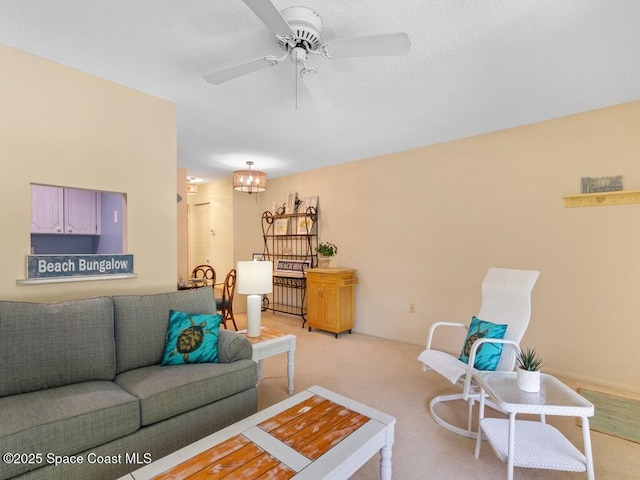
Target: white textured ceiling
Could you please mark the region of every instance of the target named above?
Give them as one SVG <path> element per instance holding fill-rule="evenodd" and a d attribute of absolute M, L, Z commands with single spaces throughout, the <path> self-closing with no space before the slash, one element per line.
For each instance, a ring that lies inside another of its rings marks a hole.
<path fill-rule="evenodd" d="M 241 0 L 0 0 L 0 42 L 175 102 L 178 114 L 178 165 L 187 168 L 189 175 L 210 179 L 227 177 L 249 159 L 272 177 L 512 127 L 640 99 L 640 0 L 348 0 L 273 0 L 279 9 L 298 4 L 317 11 L 324 21 L 323 40 L 405 31 L 413 43 L 407 57 L 335 59 L 310 58 L 320 71 L 315 77 L 305 77 L 313 97 L 301 89 L 296 110 L 294 66 L 288 62 L 218 85 L 207 84 L 201 77 L 218 69 L 265 55 L 280 53 L 270 32 Z"/>

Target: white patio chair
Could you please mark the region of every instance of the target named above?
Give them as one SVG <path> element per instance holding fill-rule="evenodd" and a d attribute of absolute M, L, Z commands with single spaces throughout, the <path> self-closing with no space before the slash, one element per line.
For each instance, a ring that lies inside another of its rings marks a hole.
<path fill-rule="evenodd" d="M 502 343 L 503 347 L 496 371 L 512 371 L 515 365 L 516 355 L 519 350 L 519 344 L 528 326 L 531 312 L 531 293 L 539 275 L 537 271 L 490 268 L 482 283 L 482 301 L 480 310 L 476 317 L 487 322 L 508 325 L 503 339 L 479 338 L 473 342 L 468 358 L 468 364 L 461 361 L 458 357 L 442 351 L 432 349 L 432 342 L 436 329 L 443 327 L 452 327 L 469 329 L 469 324 L 446 322 L 436 322 L 430 328 L 425 350 L 418 357 L 424 371 L 432 369 L 448 379 L 454 384 L 459 384 L 462 388 L 462 393 L 435 396 L 430 403 L 430 412 L 433 418 L 438 424 L 455 433 L 471 438 L 476 438 L 477 431 L 472 430 L 472 412 L 475 401 L 479 399 L 479 389 L 472 379 L 476 370 L 474 366 L 477 353 L 484 343 Z M 440 403 L 463 399 L 468 402 L 468 421 L 465 429 L 446 421 L 436 413 L 435 407 Z M 485 404 L 492 406 L 487 399 Z"/>

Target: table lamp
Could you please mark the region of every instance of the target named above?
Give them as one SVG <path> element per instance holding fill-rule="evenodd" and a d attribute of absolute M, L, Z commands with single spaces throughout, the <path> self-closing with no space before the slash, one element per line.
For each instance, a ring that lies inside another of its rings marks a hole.
<path fill-rule="evenodd" d="M 239 261 L 236 266 L 237 276 L 237 289 L 238 293 L 247 295 L 247 337 L 254 337 L 260 336 L 261 332 L 261 318 L 262 296 L 264 294 L 272 292 L 272 276 L 273 262 L 269 261 Z"/>

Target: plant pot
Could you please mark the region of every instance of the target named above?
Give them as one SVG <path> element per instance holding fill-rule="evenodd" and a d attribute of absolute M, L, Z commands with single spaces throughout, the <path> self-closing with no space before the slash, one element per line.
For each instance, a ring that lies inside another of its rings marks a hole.
<path fill-rule="evenodd" d="M 525 370 L 518 368 L 517 373 L 517 384 L 520 389 L 526 392 L 535 393 L 540 391 L 540 371 L 531 371 Z"/>
<path fill-rule="evenodd" d="M 321 268 L 329 268 L 331 263 L 332 257 L 328 257 L 320 256 L 318 258 L 318 267 Z"/>

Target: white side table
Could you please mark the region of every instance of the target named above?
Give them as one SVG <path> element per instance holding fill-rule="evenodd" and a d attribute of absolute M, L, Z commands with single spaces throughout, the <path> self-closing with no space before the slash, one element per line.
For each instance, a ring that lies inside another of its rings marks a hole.
<path fill-rule="evenodd" d="M 262 379 L 262 360 L 271 356 L 282 353 L 287 352 L 288 392 L 291 396 L 294 392 L 294 358 L 296 347 L 296 336 L 265 327 L 261 327 L 261 336 L 255 337 L 245 337 L 252 343 L 253 349 L 252 360 L 258 363 L 258 379 Z M 242 330 L 238 332 L 246 336 L 246 330 Z"/>
<path fill-rule="evenodd" d="M 589 480 L 595 480 L 588 417 L 594 416 L 594 408 L 592 404 L 553 376 L 541 374 L 541 390 L 537 393 L 528 393 L 517 388 L 516 372 L 490 372 L 480 371 L 476 378 L 482 390 L 479 417 L 479 430 L 474 457 L 478 459 L 483 435 L 487 439 L 498 458 L 508 465 L 507 480 L 513 480 L 513 466 L 530 468 L 549 469 L 581 472 L 586 471 Z M 545 415 L 575 416 L 581 418 L 584 448 L 584 455 L 554 427 L 545 423 Z M 495 402 L 498 409 L 508 415 L 509 419 L 493 418 L 484 418 L 484 392 Z M 516 414 L 531 414 L 540 415 L 541 421 L 516 420 Z"/>

